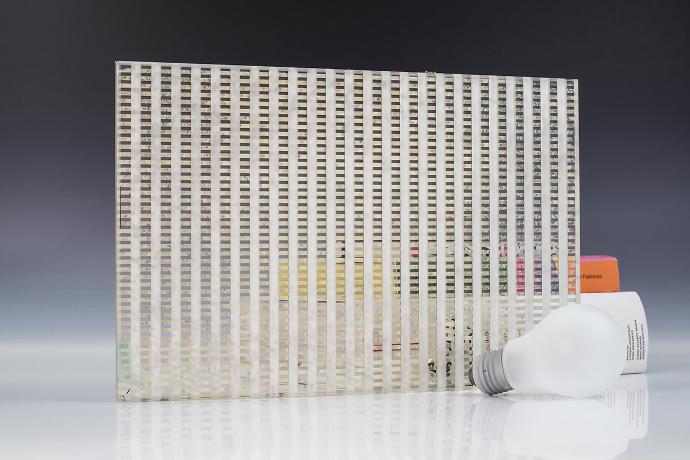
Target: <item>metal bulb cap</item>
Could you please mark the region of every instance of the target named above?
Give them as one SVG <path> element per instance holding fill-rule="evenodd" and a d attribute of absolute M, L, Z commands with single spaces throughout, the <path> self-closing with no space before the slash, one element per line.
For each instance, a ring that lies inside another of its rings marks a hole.
<path fill-rule="evenodd" d="M 505 375 L 502 360 L 503 350 L 485 352 L 479 355 L 475 358 L 473 366 L 469 368 L 468 375 L 470 382 L 486 394 L 493 395 L 505 392 L 513 389 Z"/>

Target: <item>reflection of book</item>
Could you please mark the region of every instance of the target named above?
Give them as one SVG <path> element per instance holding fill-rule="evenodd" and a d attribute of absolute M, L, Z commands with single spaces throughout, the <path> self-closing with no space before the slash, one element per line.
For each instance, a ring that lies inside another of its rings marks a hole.
<path fill-rule="evenodd" d="M 518 243 L 516 248 L 515 263 L 515 293 L 520 296 L 525 295 L 526 278 L 525 247 L 523 243 Z M 409 247 L 409 255 L 410 295 L 418 295 L 419 276 L 419 245 L 412 242 Z M 357 243 L 355 247 L 354 269 L 356 297 L 360 298 L 363 294 L 364 270 L 363 243 Z M 508 295 L 508 251 L 506 242 L 501 242 L 499 249 L 499 295 Z M 336 291 L 339 297 L 344 296 L 345 282 L 345 258 L 344 243 L 340 242 L 337 249 L 335 265 L 336 275 Z M 317 302 L 326 302 L 327 270 L 327 262 L 323 256 L 316 261 L 317 283 Z M 450 295 L 454 295 L 455 258 L 453 242 L 446 245 L 446 292 Z M 393 298 L 400 298 L 401 284 L 401 259 L 393 253 L 391 258 L 390 277 Z M 482 292 L 487 294 L 491 291 L 487 281 L 491 271 L 490 248 L 484 245 L 481 249 L 481 262 L 478 268 L 482 274 Z M 431 242 L 428 262 L 429 266 L 427 284 L 428 292 L 431 297 L 436 297 L 437 263 L 435 259 L 435 243 Z M 537 243 L 532 249 L 534 255 L 533 264 L 533 278 L 535 293 L 541 293 L 542 277 L 541 245 Z M 309 265 L 307 257 L 300 257 L 298 261 L 298 291 L 300 300 L 307 300 L 307 273 Z M 375 297 L 379 300 L 383 286 L 383 263 L 379 254 L 374 257 L 372 264 Z M 289 286 L 288 261 L 284 259 L 279 262 L 280 268 L 280 301 L 287 301 Z M 552 244 L 550 261 L 552 293 L 557 293 L 558 286 L 557 282 L 559 269 L 557 244 Z M 464 243 L 463 248 L 463 271 L 466 280 L 471 279 L 473 267 L 472 247 Z M 573 256 L 569 260 L 568 273 L 574 273 L 575 269 Z M 465 295 L 472 294 L 472 285 L 465 282 Z M 374 242 L 375 247 L 381 242 Z"/>

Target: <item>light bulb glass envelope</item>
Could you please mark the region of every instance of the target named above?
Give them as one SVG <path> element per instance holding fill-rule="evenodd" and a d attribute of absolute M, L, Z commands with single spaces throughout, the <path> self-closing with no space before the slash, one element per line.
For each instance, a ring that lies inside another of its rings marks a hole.
<path fill-rule="evenodd" d="M 547 316 L 526 335 L 509 341 L 503 349 L 478 355 L 470 372 L 470 379 L 479 389 L 488 394 L 497 394 L 511 389 L 527 393 L 548 393 L 576 397 L 590 396 L 606 389 L 614 383 L 620 374 L 625 363 L 625 348 L 620 345 L 624 340 L 624 328 L 609 314 L 595 307 L 584 305 L 573 304 L 557 309 Z"/>

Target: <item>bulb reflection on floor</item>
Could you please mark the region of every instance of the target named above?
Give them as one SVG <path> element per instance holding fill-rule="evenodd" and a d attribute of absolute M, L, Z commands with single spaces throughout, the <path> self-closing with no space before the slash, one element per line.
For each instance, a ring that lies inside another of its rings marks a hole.
<path fill-rule="evenodd" d="M 117 448 L 119 458 L 246 458 L 363 458 L 393 458 L 459 458 L 498 459 L 513 455 L 529 455 L 538 458 L 612 458 L 626 451 L 628 440 L 646 435 L 648 404 L 646 375 L 622 376 L 616 386 L 604 393 L 588 399 L 574 399 L 532 395 L 506 395 L 502 397 L 489 397 L 473 392 L 367 395 L 247 400 L 129 403 L 117 405 Z"/>

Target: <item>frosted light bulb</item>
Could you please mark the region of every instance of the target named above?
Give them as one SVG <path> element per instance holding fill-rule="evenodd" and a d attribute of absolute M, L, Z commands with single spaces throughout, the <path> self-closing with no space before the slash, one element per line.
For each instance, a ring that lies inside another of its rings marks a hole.
<path fill-rule="evenodd" d="M 549 314 L 526 335 L 509 341 L 502 350 L 486 352 L 478 355 L 469 371 L 470 381 L 485 393 L 492 395 L 513 389 L 520 392 L 535 393 L 550 393 L 576 397 L 590 396 L 606 389 L 616 381 L 625 364 L 624 329 L 611 315 L 595 307 L 573 304 L 558 309 Z"/>

